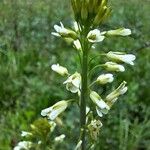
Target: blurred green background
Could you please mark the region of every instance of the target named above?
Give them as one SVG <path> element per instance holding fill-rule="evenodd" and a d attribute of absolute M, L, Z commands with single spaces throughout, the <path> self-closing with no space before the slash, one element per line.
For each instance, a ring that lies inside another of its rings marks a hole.
<path fill-rule="evenodd" d="M 63 41 L 54 37 L 50 34 L 53 29 L 53 25 L 60 21 L 69 26 L 73 17 L 69 0 L 0 0 L 0 150 L 11 150 L 21 138 L 20 134 L 22 130 L 27 130 L 30 124 L 35 120 L 40 117 L 40 111 L 45 108 L 53 104 L 58 100 L 65 99 L 71 96 L 69 92 L 66 92 L 65 87 L 61 84 L 64 80 L 56 74 L 51 71 L 50 65 L 57 62 L 66 67 L 73 73 L 76 71 L 78 58 L 75 51 L 71 47 Z M 129 89 L 127 94 L 119 100 L 110 112 L 102 121 L 104 125 L 100 134 L 96 150 L 150 150 L 150 91 L 150 4 L 150 0 L 110 0 L 113 11 L 108 21 L 99 28 L 103 30 L 115 29 L 123 26 L 132 30 L 133 34 L 127 38 L 113 38 L 105 40 L 102 46 L 101 42 L 93 52 L 93 56 L 102 51 L 108 52 L 109 50 L 116 51 L 124 51 L 135 54 L 137 58 L 134 67 L 127 66 L 127 72 L 118 74 L 117 81 L 112 85 L 115 87 L 123 80 L 127 80 Z M 71 150 L 76 143 L 79 134 L 77 128 L 79 123 L 78 119 L 79 111 L 75 106 L 71 106 L 63 115 L 63 123 L 58 132 L 68 135 L 60 150 Z M 110 90 L 110 87 L 104 87 L 98 90 L 100 93 Z M 92 63 L 99 63 L 98 59 Z"/>

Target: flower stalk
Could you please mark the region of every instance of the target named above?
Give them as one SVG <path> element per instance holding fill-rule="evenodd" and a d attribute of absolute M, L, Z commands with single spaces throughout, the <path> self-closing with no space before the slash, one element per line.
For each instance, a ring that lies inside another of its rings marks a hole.
<path fill-rule="evenodd" d="M 86 36 L 88 32 L 88 28 L 87 30 L 86 28 L 82 35 L 81 43 L 83 52 L 82 61 L 82 68 L 81 79 L 82 77 L 81 83 L 82 87 L 81 85 L 81 94 L 80 111 L 80 121 L 81 129 L 83 129 L 82 138 L 81 136 L 82 143 L 81 148 L 82 146 L 82 150 L 85 150 L 85 138 L 86 130 L 85 132 L 86 118 L 86 106 L 88 99 L 89 95 L 88 97 L 88 65 L 89 49 L 88 44 L 89 44 L 87 40 Z"/>

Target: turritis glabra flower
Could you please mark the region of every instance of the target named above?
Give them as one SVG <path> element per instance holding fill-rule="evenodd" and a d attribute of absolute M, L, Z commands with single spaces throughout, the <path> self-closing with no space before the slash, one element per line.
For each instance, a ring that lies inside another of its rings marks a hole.
<path fill-rule="evenodd" d="M 107 111 L 111 109 L 110 108 L 102 99 L 95 91 L 93 91 L 90 93 L 90 97 L 92 101 L 96 104 L 96 109 L 99 116 L 101 117 L 104 115 L 102 114 L 106 114 L 109 112 Z"/>
<path fill-rule="evenodd" d="M 104 84 L 113 82 L 114 79 L 113 74 L 107 73 L 109 74 L 103 74 L 98 77 L 96 81 L 100 84 Z"/>
<path fill-rule="evenodd" d="M 107 96 L 106 98 L 107 104 L 111 107 L 118 98 L 119 96 L 125 94 L 126 93 L 128 88 L 126 87 L 126 83 L 127 82 L 123 81 L 116 90 L 115 90 L 108 95 Z"/>
<path fill-rule="evenodd" d="M 132 65 L 134 65 L 134 62 L 132 62 L 136 59 L 135 55 L 131 54 L 127 54 L 119 52 L 113 52 L 111 51 L 106 54 L 107 58 L 113 61 L 118 62 L 122 62 Z"/>
<path fill-rule="evenodd" d="M 51 67 L 52 70 L 63 76 L 64 76 L 69 74 L 67 68 L 64 67 L 59 65 L 60 64 L 53 64 Z"/>
<path fill-rule="evenodd" d="M 104 66 L 106 70 L 111 71 L 122 72 L 126 71 L 125 70 L 124 66 L 113 62 L 107 62 L 102 66 Z"/>
<path fill-rule="evenodd" d="M 22 131 L 21 134 L 22 137 L 32 136 L 32 133 L 24 131 Z"/>
<path fill-rule="evenodd" d="M 106 35 L 114 36 L 118 36 L 116 35 L 121 36 L 127 36 L 131 34 L 131 30 L 129 29 L 124 28 L 120 28 L 115 30 L 106 31 Z"/>
<path fill-rule="evenodd" d="M 14 147 L 14 150 L 20 150 L 24 149 L 25 150 L 29 150 L 31 148 L 33 143 L 29 141 L 22 141 L 18 143 L 16 147 Z"/>
<path fill-rule="evenodd" d="M 67 38 L 71 38 L 75 40 L 77 39 L 77 35 L 73 30 L 65 28 L 63 24 L 61 23 L 63 22 L 60 22 L 60 26 L 56 25 L 54 25 L 54 28 L 56 32 L 52 32 L 51 34 L 55 36 Z"/>
<path fill-rule="evenodd" d="M 58 102 L 52 106 L 41 111 L 41 115 L 43 116 L 47 116 L 49 118 L 47 119 L 54 120 L 57 116 L 58 118 L 58 115 L 65 111 L 66 107 L 67 109 L 68 103 L 68 102 L 64 100 Z"/>
<path fill-rule="evenodd" d="M 101 35 L 101 34 L 100 30 L 96 29 L 95 29 L 93 30 L 92 30 L 88 33 L 87 38 L 89 42 L 94 43 L 100 42 L 104 40 L 105 36 Z"/>
<path fill-rule="evenodd" d="M 66 136 L 63 134 L 62 135 L 55 137 L 54 141 L 57 142 L 63 142 L 63 141 Z"/>
<path fill-rule="evenodd" d="M 68 77 L 68 79 L 62 84 L 66 84 L 66 88 L 67 90 L 72 92 L 73 93 L 77 93 L 79 91 L 81 84 L 81 75 L 77 72 L 72 75 Z"/>

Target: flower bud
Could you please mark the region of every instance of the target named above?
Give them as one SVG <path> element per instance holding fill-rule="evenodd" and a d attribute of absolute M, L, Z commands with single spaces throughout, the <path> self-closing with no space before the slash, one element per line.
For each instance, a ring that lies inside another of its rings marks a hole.
<path fill-rule="evenodd" d="M 112 62 L 107 62 L 102 66 L 104 66 L 106 70 L 110 71 L 123 72 L 125 71 L 125 69 L 123 65 L 120 65 L 116 63 Z"/>
<path fill-rule="evenodd" d="M 67 68 L 63 67 L 58 64 L 53 64 L 51 67 L 52 70 L 63 76 L 68 75 L 68 71 Z"/>
<path fill-rule="evenodd" d="M 73 93 L 77 93 L 79 91 L 81 84 L 81 75 L 80 74 L 76 72 L 77 73 L 75 73 L 69 77 L 68 78 L 63 84 L 66 84 L 66 88 L 67 90 L 72 92 Z"/>
<path fill-rule="evenodd" d="M 47 116 L 49 118 L 47 119 L 53 120 L 67 108 L 68 104 L 68 102 L 64 100 L 58 102 L 52 106 L 41 111 L 41 115 L 43 116 Z"/>
<path fill-rule="evenodd" d="M 98 77 L 96 81 L 101 84 L 104 84 L 113 82 L 114 78 L 113 79 L 113 74 L 108 74 L 110 73 L 106 74 L 103 74 Z"/>
<path fill-rule="evenodd" d="M 88 33 L 87 38 L 89 42 L 94 43 L 103 41 L 105 37 L 102 35 L 101 36 L 100 30 L 96 29 L 92 30 Z"/>
<path fill-rule="evenodd" d="M 129 29 L 123 28 L 119 28 L 119 29 L 107 31 L 106 34 L 106 35 L 113 36 L 126 36 L 131 35 L 131 30 Z"/>
<path fill-rule="evenodd" d="M 81 18 L 83 21 L 87 20 L 88 16 L 88 11 L 87 4 L 85 0 L 83 0 L 82 3 L 81 14 Z"/>
<path fill-rule="evenodd" d="M 119 52 L 113 52 L 111 51 L 106 54 L 107 58 L 113 61 L 119 62 L 123 62 L 131 65 L 134 65 L 134 62 L 132 62 L 136 59 L 135 55 L 131 54 L 126 54 Z"/>

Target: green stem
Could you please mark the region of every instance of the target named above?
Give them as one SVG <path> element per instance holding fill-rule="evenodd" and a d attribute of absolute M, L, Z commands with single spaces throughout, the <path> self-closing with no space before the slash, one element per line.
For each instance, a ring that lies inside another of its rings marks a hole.
<path fill-rule="evenodd" d="M 81 42 L 82 46 L 83 53 L 82 60 L 82 71 L 81 75 L 82 79 L 81 96 L 80 114 L 80 119 L 81 129 L 83 129 L 82 138 L 81 136 L 82 144 L 82 150 L 85 150 L 86 149 L 85 142 L 85 138 L 86 130 L 85 132 L 86 118 L 86 105 L 88 98 L 88 50 L 89 52 L 88 42 L 86 38 L 87 32 L 89 30 L 85 30 L 83 33 L 82 38 L 82 44 Z"/>

